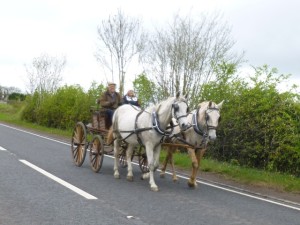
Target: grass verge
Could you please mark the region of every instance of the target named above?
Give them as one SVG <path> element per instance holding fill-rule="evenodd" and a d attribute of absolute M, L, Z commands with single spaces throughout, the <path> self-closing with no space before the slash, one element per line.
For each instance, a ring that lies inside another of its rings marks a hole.
<path fill-rule="evenodd" d="M 204 157 L 201 162 L 200 170 L 204 172 L 209 172 L 221 175 L 226 179 L 232 180 L 243 184 L 252 185 L 260 187 L 272 188 L 278 191 L 290 192 L 295 193 L 300 193 L 300 179 L 292 175 L 273 172 L 266 171 L 257 169 L 238 166 L 234 165 L 225 162 L 221 162 L 211 159 Z M 179 168 L 183 170 L 191 171 L 191 161 L 189 155 L 184 153 L 177 153 L 173 155 L 173 159 L 177 169 Z M 160 157 L 161 161 L 165 158 L 167 152 L 163 151 L 162 152 Z"/>

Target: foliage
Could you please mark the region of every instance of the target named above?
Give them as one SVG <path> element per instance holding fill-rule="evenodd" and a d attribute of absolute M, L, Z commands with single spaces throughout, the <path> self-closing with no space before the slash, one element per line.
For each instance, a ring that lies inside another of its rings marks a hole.
<path fill-rule="evenodd" d="M 8 100 L 23 101 L 25 100 L 26 96 L 25 94 L 13 92 L 14 93 L 12 93 L 8 96 Z"/>
<path fill-rule="evenodd" d="M 133 83 L 134 89 L 137 94 L 143 108 L 144 108 L 150 104 L 151 103 L 155 103 L 157 102 L 157 98 L 155 98 L 157 90 L 155 87 L 155 86 L 154 82 L 150 81 L 147 77 L 145 73 L 144 73 L 142 74 L 141 74 L 135 79 Z"/>
<path fill-rule="evenodd" d="M 210 84 L 205 87 L 207 90 L 202 97 L 203 99 L 213 97 L 219 100 L 221 96 L 227 98 L 222 110 L 222 121 L 218 130 L 220 137 L 209 153 L 212 156 L 221 160 L 234 161 L 239 164 L 268 170 L 286 172 L 300 176 L 300 159 L 299 120 L 300 116 L 299 103 L 299 96 L 290 92 L 279 93 L 276 86 L 289 77 L 282 75 L 277 75 L 277 69 L 270 69 L 266 66 L 255 68 L 255 75 L 250 77 L 251 85 L 241 81 L 240 79 L 232 80 L 227 80 L 227 76 L 221 76 L 223 79 Z M 219 91 L 221 93 L 212 94 Z"/>
<path fill-rule="evenodd" d="M 26 100 L 27 104 L 22 114 L 22 118 L 28 121 L 49 127 L 53 127 L 57 128 L 66 129 L 74 126 L 77 121 L 82 121 L 86 123 L 90 121 L 90 107 L 96 105 L 96 100 L 99 94 L 104 90 L 104 86 L 102 85 L 97 86 L 94 82 L 91 87 L 86 94 L 80 86 L 65 86 L 60 88 L 54 93 L 40 93 L 36 91 L 32 96 L 28 96 Z M 42 102 L 39 101 L 41 95 L 43 95 Z"/>

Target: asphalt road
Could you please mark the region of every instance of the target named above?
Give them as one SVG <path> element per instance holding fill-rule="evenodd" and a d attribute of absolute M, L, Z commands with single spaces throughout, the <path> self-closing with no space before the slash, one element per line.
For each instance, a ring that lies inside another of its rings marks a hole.
<path fill-rule="evenodd" d="M 126 179 L 126 169 L 120 169 L 122 179 L 116 180 L 113 176 L 113 158 L 106 156 L 100 173 L 93 173 L 89 166 L 88 155 L 82 167 L 76 167 L 72 162 L 69 143 L 66 143 L 11 127 L 0 123 L 0 224 L 7 225 L 14 224 L 31 225 L 35 224 L 39 225 L 46 224 L 56 225 L 63 224 L 109 224 L 113 225 L 122 224 L 145 224 L 182 225 L 186 224 L 225 225 L 239 224 L 244 225 L 300 225 L 300 206 L 263 198 L 238 191 L 201 182 L 196 189 L 188 189 L 185 178 L 181 178 L 178 183 L 173 183 L 170 175 L 163 179 L 159 178 L 159 173 L 156 174 L 156 182 L 160 189 L 159 193 L 150 191 L 148 181 L 139 180 L 141 173 L 138 166 L 134 166 L 135 180 L 129 183 Z"/>

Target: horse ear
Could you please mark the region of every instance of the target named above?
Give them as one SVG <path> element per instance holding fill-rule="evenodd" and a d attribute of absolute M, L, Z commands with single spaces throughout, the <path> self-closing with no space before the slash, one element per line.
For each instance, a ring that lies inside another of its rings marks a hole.
<path fill-rule="evenodd" d="M 223 104 L 224 100 L 223 100 L 217 105 L 219 109 L 221 109 Z"/>
<path fill-rule="evenodd" d="M 209 101 L 209 107 L 213 106 L 212 105 L 212 101 Z"/>
<path fill-rule="evenodd" d="M 184 97 L 187 101 L 188 98 L 188 93 L 186 93 Z"/>
<path fill-rule="evenodd" d="M 176 94 L 176 98 L 179 98 L 180 94 L 180 92 L 179 90 Z"/>

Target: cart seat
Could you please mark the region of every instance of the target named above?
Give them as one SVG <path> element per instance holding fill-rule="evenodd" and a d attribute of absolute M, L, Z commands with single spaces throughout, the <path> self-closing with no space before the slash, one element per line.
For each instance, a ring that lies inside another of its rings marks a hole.
<path fill-rule="evenodd" d="M 106 113 L 106 109 L 100 109 L 94 110 L 96 109 L 91 108 L 92 120 L 92 127 L 95 129 L 100 130 L 108 130 L 110 128 L 111 124 L 111 123 L 107 117 Z"/>

